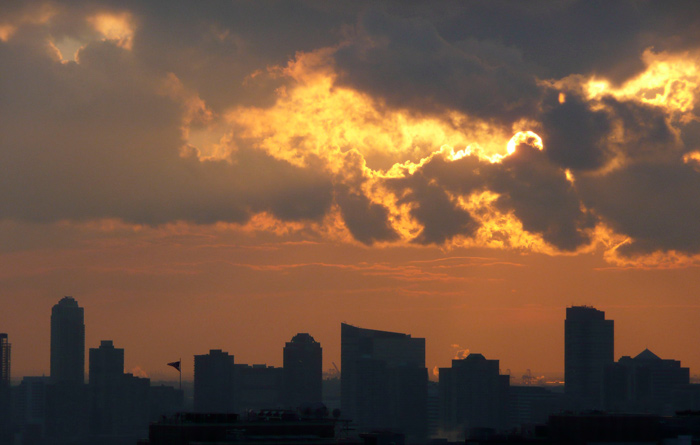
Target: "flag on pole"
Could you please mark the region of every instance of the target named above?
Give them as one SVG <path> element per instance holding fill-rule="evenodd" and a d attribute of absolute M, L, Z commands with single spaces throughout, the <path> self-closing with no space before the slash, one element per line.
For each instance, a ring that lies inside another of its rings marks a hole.
<path fill-rule="evenodd" d="M 181 371 L 180 364 L 181 366 L 181 361 L 175 361 L 177 362 L 172 362 L 167 364 L 167 365 L 175 368 L 176 370 Z"/>

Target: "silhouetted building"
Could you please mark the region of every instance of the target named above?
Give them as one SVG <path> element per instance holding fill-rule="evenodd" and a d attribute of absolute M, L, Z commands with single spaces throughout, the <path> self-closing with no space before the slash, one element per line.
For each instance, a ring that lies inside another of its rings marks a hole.
<path fill-rule="evenodd" d="M 114 381 L 120 379 L 124 373 L 124 349 L 120 348 L 115 348 L 111 340 L 102 340 L 99 348 L 90 348 L 89 353 L 89 384 L 96 385 L 105 382 Z"/>
<path fill-rule="evenodd" d="M 80 384 L 84 384 L 85 352 L 85 336 L 84 311 L 73 297 L 63 297 L 52 309 L 51 322 L 51 349 L 50 372 L 52 382 L 57 383 L 66 382 Z"/>
<path fill-rule="evenodd" d="M 90 427 L 91 442 L 105 444 L 133 444 L 137 439 L 146 435 L 149 419 L 149 407 L 148 403 L 150 380 L 124 373 L 124 350 L 120 348 L 115 348 L 112 341 L 102 340 L 99 348 L 91 348 L 89 352 L 89 385 L 91 394 Z"/>
<path fill-rule="evenodd" d="M 183 391 L 171 386 L 162 385 L 151 386 L 149 390 L 149 417 L 150 421 L 157 421 L 163 416 L 169 416 L 183 410 L 184 400 L 184 396 Z"/>
<path fill-rule="evenodd" d="M 567 395 L 578 409 L 601 409 L 603 405 L 603 375 L 606 367 L 614 362 L 614 320 L 605 320 L 605 313 L 592 307 L 582 306 L 574 306 L 566 309 L 565 332 L 565 391 Z"/>
<path fill-rule="evenodd" d="M 425 366 L 425 339 L 412 337 L 406 334 L 359 328 L 343 323 L 341 329 L 341 417 L 355 421 L 360 432 L 376 429 L 388 429 L 405 433 L 409 440 L 418 440 L 426 437 L 427 403 L 427 370 Z"/>
<path fill-rule="evenodd" d="M 90 404 L 91 396 L 88 385 L 83 383 L 65 382 L 50 383 L 46 388 L 46 427 L 45 432 L 50 444 L 66 444 L 85 443 L 88 439 L 90 421 Z"/>
<path fill-rule="evenodd" d="M 11 367 L 11 345 L 9 342 L 8 334 L 4 333 L 0 333 L 0 385 L 10 385 Z"/>
<path fill-rule="evenodd" d="M 542 425 L 546 423 L 550 415 L 561 412 L 565 407 L 562 393 L 556 393 L 545 387 L 528 385 L 526 386 L 510 386 L 509 391 L 509 402 L 508 404 L 510 427 L 522 430 L 524 426 Z"/>
<path fill-rule="evenodd" d="M 439 383 L 434 381 L 429 380 L 427 388 L 426 421 L 427 435 L 429 437 L 436 437 L 440 435 L 441 420 L 440 417 L 440 406 Z"/>
<path fill-rule="evenodd" d="M 235 413 L 234 394 L 234 356 L 217 349 L 210 351 L 208 355 L 194 355 L 194 411 L 201 413 Z"/>
<path fill-rule="evenodd" d="M 664 415 L 672 415 L 676 409 L 674 402 L 675 393 L 684 389 L 689 385 L 689 368 L 683 368 L 678 360 L 663 360 L 647 349 L 635 357 L 623 356 L 616 363 L 609 365 L 606 369 L 604 382 L 606 409 L 616 412 L 641 413 Z"/>
<path fill-rule="evenodd" d="M 283 352 L 284 392 L 283 403 L 290 408 L 296 408 L 305 403 L 322 403 L 322 349 L 320 343 L 316 342 L 312 336 L 307 333 L 299 333 L 292 338 L 291 342 L 287 342 Z"/>
<path fill-rule="evenodd" d="M 263 364 L 245 365 L 247 364 L 236 364 L 234 367 L 234 387 L 235 411 L 240 413 L 250 410 L 254 410 L 278 408 L 282 405 L 282 397 L 284 381 L 284 369 Z"/>
<path fill-rule="evenodd" d="M 72 297 L 63 297 L 52 309 L 51 324 L 50 374 L 51 383 L 46 389 L 46 436 L 50 442 L 57 444 L 83 442 L 87 439 L 89 428 L 90 393 L 85 381 L 85 336 L 84 311 Z"/>
<path fill-rule="evenodd" d="M 11 439 L 11 434 L 10 430 L 12 417 L 11 408 L 11 387 L 10 382 L 11 360 L 11 346 L 6 333 L 0 333 L 0 444 L 10 443 Z"/>
<path fill-rule="evenodd" d="M 115 423 L 118 423 L 119 411 L 122 407 L 119 399 L 123 391 L 123 385 L 122 378 L 124 374 L 124 350 L 120 348 L 115 348 L 112 341 L 102 340 L 99 348 L 89 348 L 89 383 L 92 395 L 90 427 L 92 437 L 104 439 L 108 436 L 115 434 Z"/>
<path fill-rule="evenodd" d="M 676 390 L 673 395 L 674 405 L 680 411 L 691 411 L 700 413 L 700 384 L 689 384 Z"/>
<path fill-rule="evenodd" d="M 22 380 L 17 390 L 17 400 L 15 405 L 18 411 L 15 417 L 20 432 L 22 436 L 22 443 L 43 443 L 45 435 L 47 389 L 49 385 L 49 377 L 38 377 L 26 376 Z"/>
<path fill-rule="evenodd" d="M 509 376 L 500 374 L 498 360 L 487 360 L 482 354 L 469 354 L 465 359 L 452 360 L 452 368 L 439 368 L 439 384 L 441 407 L 442 430 L 447 434 L 453 434 L 460 439 L 466 430 L 482 429 L 503 430 L 508 426 L 508 407 Z"/>

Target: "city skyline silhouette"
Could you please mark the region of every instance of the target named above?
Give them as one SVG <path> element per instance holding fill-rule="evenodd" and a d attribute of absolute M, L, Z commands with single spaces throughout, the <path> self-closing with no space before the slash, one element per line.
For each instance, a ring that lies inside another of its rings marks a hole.
<path fill-rule="evenodd" d="M 206 424 L 230 423 L 229 429 L 239 422 L 256 422 L 267 415 L 284 422 L 316 422 L 327 426 L 342 421 L 361 437 L 381 431 L 399 434 L 409 443 L 425 443 L 429 438 L 444 437 L 448 440 L 516 433 L 527 436 L 533 425 L 547 425 L 549 439 L 577 434 L 577 422 L 617 422 L 616 418 L 628 419 L 610 431 L 627 431 L 628 437 L 661 437 L 691 426 L 682 426 L 682 413 L 700 407 L 700 384 L 691 382 L 689 369 L 675 359 L 662 359 L 647 348 L 636 356 L 614 359 L 614 320 L 607 318 L 605 312 L 590 306 L 567 306 L 563 333 L 566 344 L 564 381 L 549 382 L 527 374 L 520 382 L 500 368 L 499 361 L 474 351 L 460 350 L 450 367 L 439 368 L 437 383 L 430 383 L 425 365 L 426 340 L 406 333 L 369 329 L 341 323 L 341 372 L 322 377 L 322 345 L 307 333 L 298 333 L 284 345 L 284 367 L 236 362 L 235 355 L 215 348 L 204 354 L 194 355 L 194 383 L 183 392 L 181 383 L 164 385 L 125 370 L 125 349 L 115 347 L 113 340 L 102 340 L 98 348 L 89 348 L 87 377 L 82 366 L 86 361 L 84 311 L 76 299 L 66 295 L 51 309 L 51 376 L 24 376 L 16 386 L 10 381 L 12 345 L 6 332 L 0 335 L 0 441 L 9 444 L 16 433 L 27 443 L 94 443 L 126 445 L 149 436 L 152 443 L 172 443 L 174 431 L 171 425 Z M 680 426 L 661 428 L 649 420 L 673 417 Z M 180 372 L 184 360 L 164 364 Z M 180 416 L 195 416 L 183 424 Z M 592 414 L 609 420 L 587 419 Z M 321 429 L 318 434 L 328 435 L 330 430 Z"/>

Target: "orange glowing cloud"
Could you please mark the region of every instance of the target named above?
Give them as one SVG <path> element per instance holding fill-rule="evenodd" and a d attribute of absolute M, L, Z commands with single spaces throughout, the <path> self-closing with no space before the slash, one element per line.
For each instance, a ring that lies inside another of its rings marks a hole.
<path fill-rule="evenodd" d="M 296 60 L 276 72 L 293 80 L 291 84 L 279 90 L 276 104 L 271 108 L 237 108 L 227 113 L 226 118 L 239 132 L 239 137 L 257 141 L 258 147 L 277 157 L 299 165 L 304 165 L 310 155 L 326 159 L 328 168 L 337 172 L 343 168 L 342 155 L 349 151 L 359 151 L 369 168 L 376 172 L 389 170 L 395 163 L 417 162 L 437 151 L 444 145 L 451 147 L 477 146 L 487 155 L 502 153 L 510 136 L 501 128 L 455 111 L 447 112 L 442 119 L 416 115 L 408 111 L 391 109 L 367 95 L 351 89 L 336 86 L 334 73 L 324 63 L 324 51 L 307 54 L 298 54 Z"/>
<path fill-rule="evenodd" d="M 267 75 L 286 79 L 287 83 L 278 89 L 276 101 L 270 108 L 237 107 L 222 114 L 221 119 L 205 112 L 209 108 L 198 97 L 185 94 L 181 84 L 173 74 L 168 80 L 168 91 L 192 109 L 191 115 L 206 115 L 208 125 L 191 132 L 189 122 L 183 123 L 183 135 L 190 145 L 196 147 L 200 159 L 228 159 L 235 150 L 235 144 L 245 143 L 294 165 L 325 169 L 352 192 L 367 198 L 369 203 L 385 210 L 388 223 L 401 242 L 414 242 L 425 228 L 415 217 L 416 205 L 385 185 L 385 180 L 409 177 L 436 158 L 451 162 L 470 157 L 488 163 L 500 163 L 522 143 L 543 151 L 543 140 L 533 131 L 520 129 L 538 127 L 536 122 L 521 121 L 514 124 L 512 132 L 501 126 L 452 110 L 445 111 L 441 116 L 416 114 L 407 110 L 390 108 L 384 103 L 356 90 L 335 85 L 336 75 L 329 60 L 330 48 L 310 53 L 300 53 L 284 67 L 269 68 Z M 452 237 L 447 246 L 482 246 L 542 252 L 555 254 L 558 250 L 545 242 L 541 235 L 526 231 L 514 213 L 501 211 L 494 204 L 500 194 L 481 190 L 467 195 L 447 193 L 451 205 L 469 213 L 479 226 L 475 233 Z M 334 205 L 322 224 L 315 225 L 313 230 L 335 240 L 352 241 L 338 206 Z M 246 225 L 252 230 L 301 231 L 304 224 L 292 229 L 268 215 L 257 215 Z M 224 121 L 229 130 L 222 130 Z M 266 74 L 256 71 L 256 77 Z M 201 150 L 208 144 L 212 149 Z"/>
<path fill-rule="evenodd" d="M 132 49 L 135 25 L 133 16 L 127 12 L 116 13 L 106 12 L 102 12 L 88 18 L 89 23 L 91 23 L 95 30 L 99 32 L 105 40 L 113 41 L 119 46 L 128 50 Z"/>
<path fill-rule="evenodd" d="M 16 16 L 4 22 L 0 22 L 0 41 L 7 42 L 17 31 L 22 25 L 38 25 L 48 23 L 57 13 L 56 7 L 48 3 L 36 4 L 24 9 Z"/>
<path fill-rule="evenodd" d="M 638 75 L 626 81 L 621 86 L 614 86 L 608 80 L 594 76 L 589 78 L 578 75 L 572 75 L 560 80 L 543 82 L 557 88 L 566 89 L 582 90 L 588 100 L 595 101 L 609 95 L 621 100 L 632 100 L 662 108 L 671 116 L 685 122 L 692 120 L 697 88 L 700 84 L 700 53 L 688 51 L 679 53 L 655 52 L 651 49 L 647 49 L 641 57 L 647 68 Z M 566 99 L 566 93 L 560 92 L 558 102 L 563 103 Z"/>

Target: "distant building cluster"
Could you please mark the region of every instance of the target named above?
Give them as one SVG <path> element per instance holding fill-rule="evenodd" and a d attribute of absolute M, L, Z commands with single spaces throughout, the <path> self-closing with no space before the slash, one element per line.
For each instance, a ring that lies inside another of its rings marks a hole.
<path fill-rule="evenodd" d="M 151 385 L 150 379 L 138 377 L 124 372 L 124 350 L 115 347 L 112 341 L 104 339 L 98 347 L 89 349 L 88 363 L 89 379 L 85 382 L 85 333 L 84 310 L 73 297 L 64 297 L 51 309 L 50 376 L 25 376 L 19 385 L 10 388 L 10 347 L 7 334 L 0 334 L 0 445 L 89 444 L 132 445 L 147 435 L 149 423 L 183 409 L 183 392 L 175 387 Z"/>
<path fill-rule="evenodd" d="M 89 378 L 85 383 L 85 329 L 83 308 L 72 297 L 64 297 L 51 310 L 51 372 L 49 377 L 25 377 L 15 388 L 10 384 L 11 348 L 7 334 L 0 334 L 0 445 L 87 444 L 127 445 L 281 443 L 349 444 L 456 443 L 602 443 L 629 442 L 640 443 L 697 443 L 700 438 L 700 385 L 690 383 L 689 371 L 679 361 L 661 358 L 647 349 L 634 357 L 624 356 L 614 361 L 614 321 L 606 319 L 603 311 L 579 305 L 565 309 L 565 386 L 511 385 L 510 376 L 500 373 L 499 362 L 474 352 L 453 361 L 450 367 L 439 369 L 439 382 L 430 382 L 425 363 L 425 340 L 408 334 L 361 328 L 341 323 L 341 379 L 322 380 L 322 347 L 309 333 L 297 333 L 283 348 L 283 368 L 235 363 L 235 356 L 218 348 L 194 357 L 194 380 L 192 404 L 187 402 L 181 387 L 151 385 L 151 380 L 124 373 L 124 350 L 105 339 L 88 353 Z M 180 361 L 168 364 L 180 371 Z"/>

